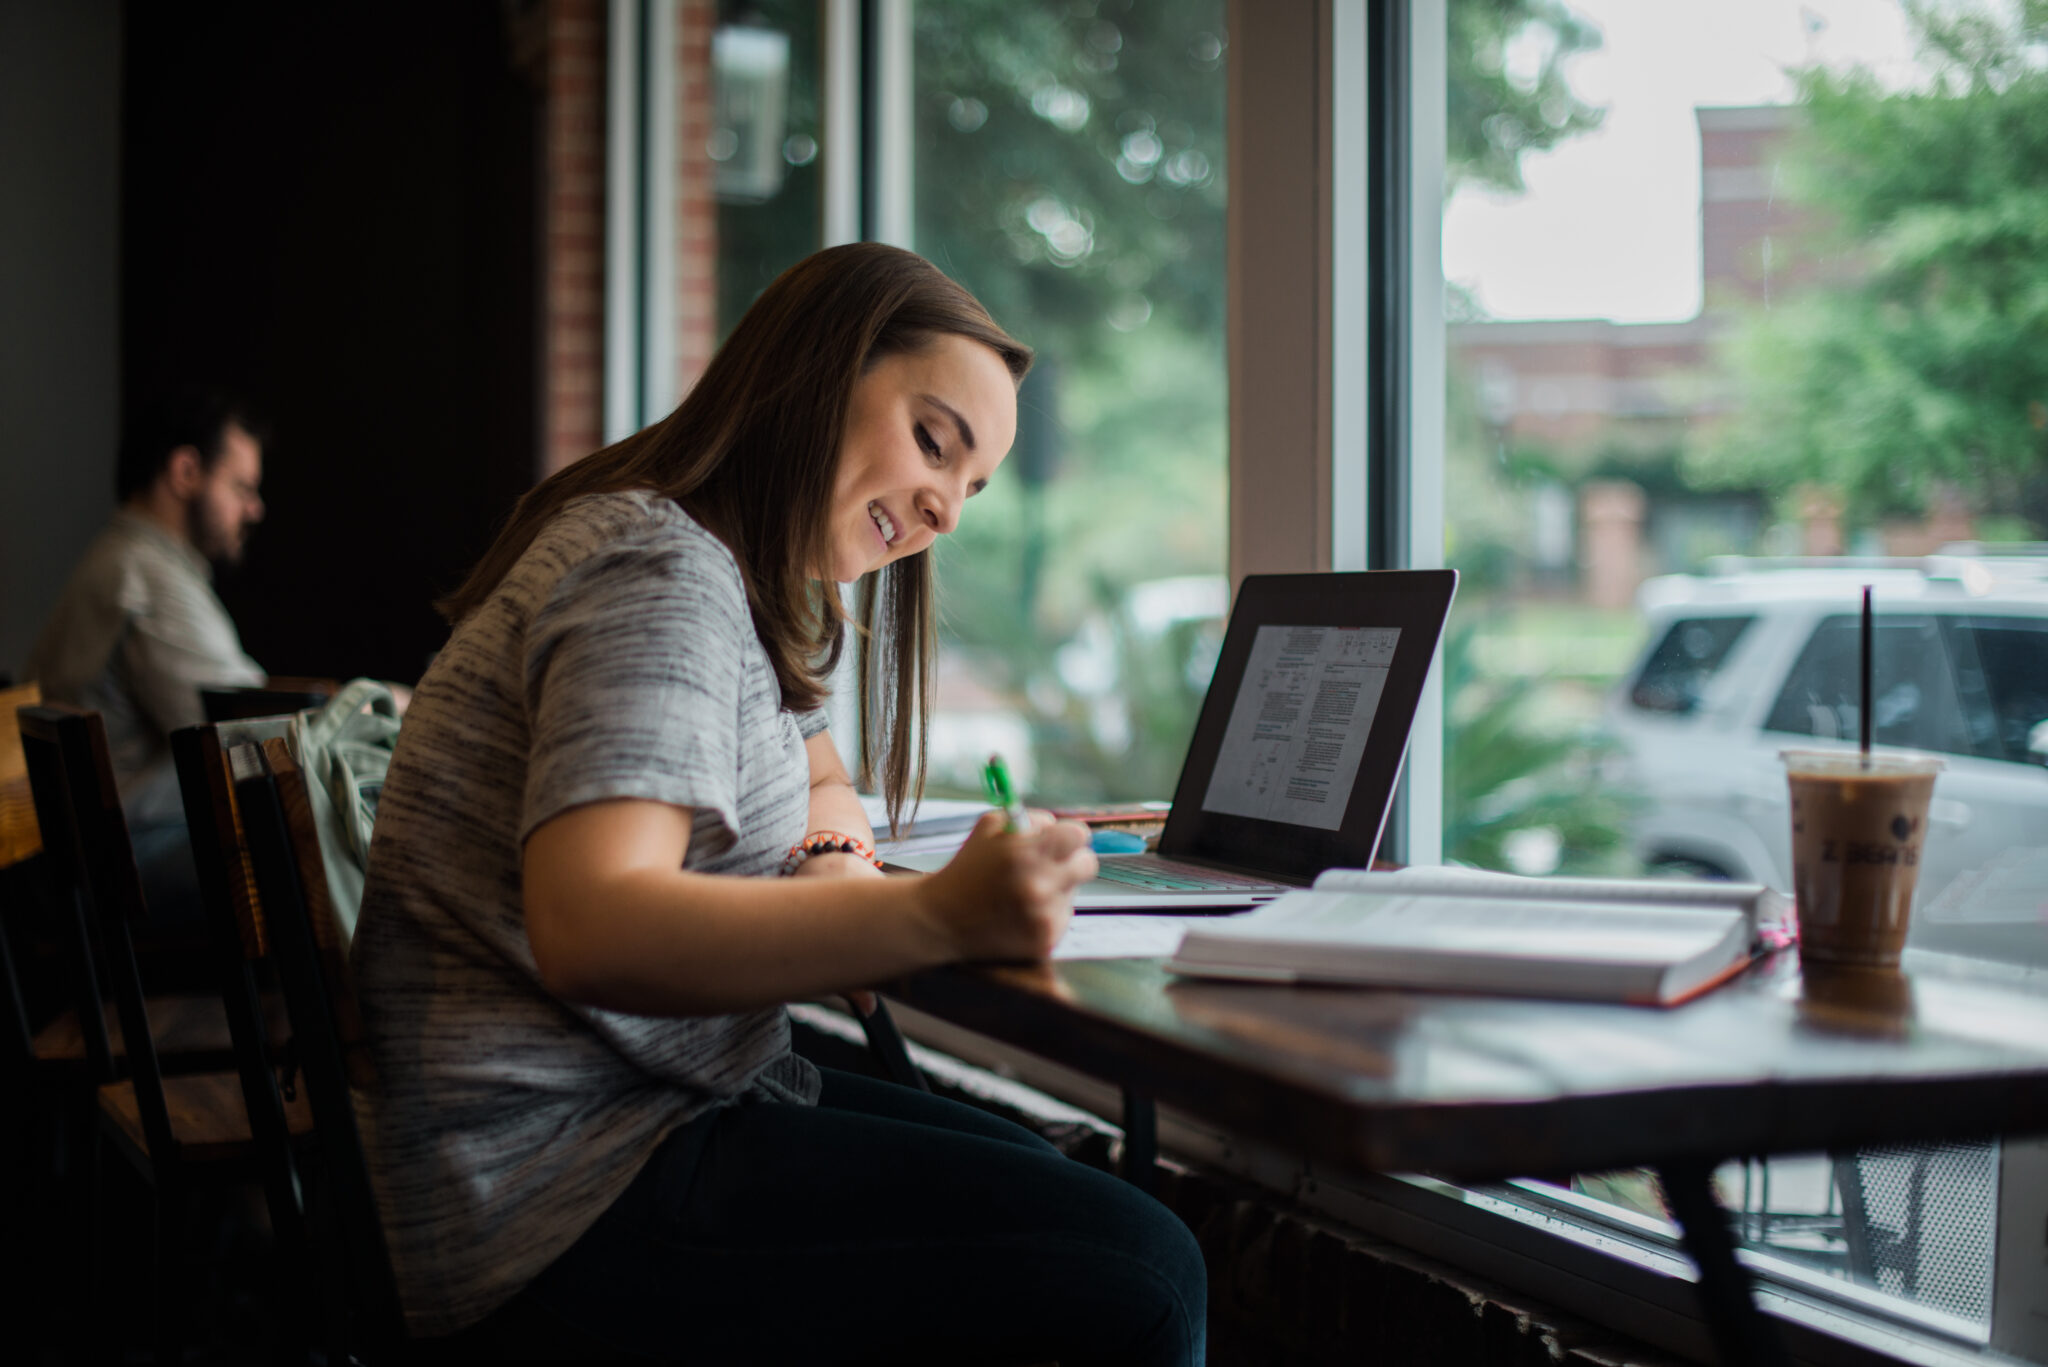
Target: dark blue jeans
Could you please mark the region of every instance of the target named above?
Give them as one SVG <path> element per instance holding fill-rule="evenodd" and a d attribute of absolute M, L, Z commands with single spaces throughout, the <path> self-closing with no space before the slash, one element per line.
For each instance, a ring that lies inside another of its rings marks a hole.
<path fill-rule="evenodd" d="M 844 1072 L 823 1069 L 823 1094 L 816 1108 L 761 1102 L 722 1108 L 670 1136 L 623 1195 L 578 1242 L 496 1317 L 653 1359 L 698 1362 L 831 1363 L 1034 1363 L 1193 1366 L 1205 1356 L 1206 1275 L 1200 1251 L 1186 1227 L 1159 1203 L 1109 1175 L 1067 1158 L 1028 1130 L 968 1106 Z"/>

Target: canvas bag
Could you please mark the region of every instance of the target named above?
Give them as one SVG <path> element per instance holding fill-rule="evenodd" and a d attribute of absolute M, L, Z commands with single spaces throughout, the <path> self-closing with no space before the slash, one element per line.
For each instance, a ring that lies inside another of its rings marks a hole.
<path fill-rule="evenodd" d="M 306 777 L 312 816 L 317 829 L 333 909 L 347 948 L 356 926 L 362 900 L 369 849 L 379 799 L 401 723 L 392 690 L 377 680 L 360 678 L 347 683 L 326 705 L 299 713 L 293 723 L 292 744 Z"/>

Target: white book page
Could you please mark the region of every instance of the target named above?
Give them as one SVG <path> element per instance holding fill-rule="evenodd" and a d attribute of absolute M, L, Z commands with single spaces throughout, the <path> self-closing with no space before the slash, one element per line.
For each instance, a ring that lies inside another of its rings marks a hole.
<path fill-rule="evenodd" d="M 1340 829 L 1401 633 L 1398 628 L 1353 628 L 1268 625 L 1257 630 L 1202 807 L 1206 811 L 1327 830 Z"/>
<path fill-rule="evenodd" d="M 1513 957 L 1584 962 L 1668 964 L 1681 962 L 1721 941 L 1734 923 L 1734 909 L 1702 909 L 1438 896 L 1387 896 L 1317 890 L 1291 894 L 1222 924 L 1195 928 L 1182 944 L 1181 957 L 1226 959 L 1252 945 L 1282 946 L 1290 959 L 1317 947 L 1435 953 L 1447 956 Z"/>
<path fill-rule="evenodd" d="M 905 811 L 911 822 L 904 834 L 906 838 L 925 837 L 953 832 L 964 833 L 990 808 L 986 802 L 939 798 L 926 798 L 917 804 L 914 814 Z M 879 837 L 887 838 L 888 820 L 885 799 L 879 794 L 860 794 L 860 800 L 871 827 Z"/>
<path fill-rule="evenodd" d="M 1353 869 L 1330 869 L 1317 877 L 1315 888 L 1391 894 L 1510 898 L 1533 901 L 1609 902 L 1676 907 L 1725 907 L 1743 911 L 1754 924 L 1760 915 L 1777 915 L 1786 908 L 1786 898 L 1761 884 L 1672 879 L 1541 878 L 1446 866 L 1428 866 L 1381 872 Z"/>
<path fill-rule="evenodd" d="M 1172 956 L 1188 929 L 1217 921 L 1216 916 L 1126 915 L 1096 914 L 1074 917 L 1050 956 L 1055 960 L 1162 958 Z"/>

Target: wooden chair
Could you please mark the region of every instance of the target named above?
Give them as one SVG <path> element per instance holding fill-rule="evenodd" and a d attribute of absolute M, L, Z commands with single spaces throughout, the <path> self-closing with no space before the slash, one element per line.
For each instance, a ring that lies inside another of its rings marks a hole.
<path fill-rule="evenodd" d="M 446 1341 L 410 1339 L 406 1330 L 355 1110 L 354 1089 L 372 1085 L 375 1076 L 338 918 L 332 904 L 304 774 L 284 740 L 271 738 L 261 746 L 235 745 L 229 753 L 271 955 L 288 1001 L 301 1077 L 313 1109 L 315 1169 L 305 1187 L 316 1274 L 327 1293 L 325 1325 L 327 1362 L 491 1361 L 505 1367 L 572 1362 L 589 1367 L 640 1361 L 603 1344 L 580 1340 L 554 1322 L 492 1323 Z"/>
<path fill-rule="evenodd" d="M 262 686 L 207 688 L 199 690 L 203 713 L 209 723 L 229 722 L 291 714 L 323 705 L 337 691 L 333 681 L 319 679 L 275 677 Z"/>
<path fill-rule="evenodd" d="M 183 1336 L 187 1258 L 185 1227 L 190 1196 L 196 1185 L 244 1181 L 260 1174 L 260 1157 L 236 1073 L 165 1074 L 130 931 L 146 912 L 99 716 L 79 709 L 47 706 L 22 710 L 20 724 L 41 830 L 56 871 L 61 869 L 97 943 L 100 967 L 112 989 L 128 1073 L 119 1078 L 108 1042 L 86 1031 L 97 1076 L 98 1130 L 148 1184 L 156 1208 L 152 1315 L 160 1360 L 177 1360 Z M 285 1106 L 287 1129 L 301 1133 L 310 1128 L 309 1111 L 300 1103 Z"/>
<path fill-rule="evenodd" d="M 39 860 L 44 835 L 36 814 L 39 791 L 31 779 L 21 730 L 27 708 L 46 718 L 77 713 L 58 704 L 40 709 L 31 683 L 0 696 L 0 882 L 0 989 L 8 992 L 6 1035 L 11 1060 L 20 1063 L 39 1086 L 59 1088 L 97 1085 L 127 1071 L 118 1011 L 101 990 L 92 928 L 84 915 L 84 859 L 105 857 L 132 868 L 124 820 L 97 833 L 107 852 L 103 855 L 74 848 L 71 822 L 59 818 L 54 839 L 63 849 Z M 234 1065 L 233 1041 L 219 997 L 207 991 L 152 994 L 147 1001 L 160 1063 L 167 1074 L 221 1071 Z M 70 1005 L 51 1013 L 32 1009 L 35 997 L 21 975 L 35 939 L 60 939 L 61 944 L 44 946 L 39 972 L 47 974 L 53 966 L 71 978 Z M 62 806 L 62 782 L 53 769 L 51 801 Z M 45 922 L 26 935 L 34 918 Z M 281 1022 L 275 1002 L 270 1011 Z"/>
<path fill-rule="evenodd" d="M 20 707 L 40 704 L 40 692 L 35 684 L 0 690 L 0 994 L 0 1044 L 6 1048 L 5 1084 L 10 1095 L 28 1080 L 36 1058 L 32 1014 L 21 985 L 10 933 L 12 918 L 36 900 L 32 863 L 41 852 L 41 839 L 16 719 Z"/>
<path fill-rule="evenodd" d="M 172 746 L 227 1022 L 234 1047 L 235 1065 L 276 1241 L 290 1263 L 301 1263 L 305 1242 L 301 1197 L 293 1163 L 286 1107 L 296 1099 L 296 1059 L 283 994 L 265 990 L 271 980 L 270 949 L 246 837 L 229 768 L 228 747 L 281 739 L 289 733 L 292 717 L 283 715 L 183 728 L 171 734 Z M 303 1266 L 292 1266 L 288 1275 L 303 1282 Z"/>
<path fill-rule="evenodd" d="M 339 921 L 332 906 L 304 775 L 283 739 L 272 738 L 259 747 L 239 744 L 229 749 L 235 796 L 245 825 L 265 934 L 291 1015 L 297 1063 L 312 1110 L 318 1175 L 308 1186 L 309 1223 L 314 1235 L 315 1272 L 327 1292 L 325 1328 L 329 1361 L 344 1361 L 352 1354 L 372 1363 L 406 1353 L 407 1336 L 355 1111 L 353 1087 L 368 1085 L 374 1078 Z"/>
<path fill-rule="evenodd" d="M 40 703 L 39 690 L 33 684 L 0 690 L 0 1048 L 6 1052 L 0 1063 L 0 1227 L 9 1228 L 18 1248 L 43 1247 L 64 1230 L 61 1193 L 70 1174 L 65 1160 L 70 1151 L 64 1114 L 37 1058 L 41 1002 L 32 1004 L 24 991 L 24 967 L 38 977 L 50 976 L 32 936 L 22 936 L 18 967 L 15 928 L 48 905 L 42 884 L 41 840 L 16 720 L 18 709 Z"/>

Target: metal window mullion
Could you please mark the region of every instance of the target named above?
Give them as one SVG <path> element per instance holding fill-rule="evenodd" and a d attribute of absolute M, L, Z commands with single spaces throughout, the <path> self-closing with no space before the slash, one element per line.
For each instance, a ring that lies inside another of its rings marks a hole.
<path fill-rule="evenodd" d="M 869 131 L 865 91 L 869 84 L 869 6 L 861 0 L 823 0 L 821 153 L 823 185 L 821 246 L 830 247 L 863 240 L 866 216 Z M 831 693 L 825 705 L 829 732 L 848 774 L 859 774 L 862 742 L 858 702 L 858 649 L 850 637 L 831 679 Z M 841 604 L 851 616 L 858 600 L 852 585 L 839 586 Z"/>
<path fill-rule="evenodd" d="M 914 250 L 914 77 L 913 0 L 870 0 L 866 8 L 869 26 L 865 47 L 869 57 L 863 103 L 867 119 L 863 171 L 868 181 L 866 238 Z"/>
<path fill-rule="evenodd" d="M 1328 176 L 1330 404 L 1330 570 L 1355 571 L 1368 568 L 1368 415 L 1372 407 L 1368 342 L 1369 332 L 1368 57 L 1366 0 L 1332 0 L 1327 51 L 1330 123 Z"/>
<path fill-rule="evenodd" d="M 641 0 L 645 8 L 642 89 L 644 111 L 640 242 L 642 257 L 641 407 L 637 426 L 644 426 L 666 415 L 679 400 L 677 262 L 677 206 L 681 154 L 677 0 Z"/>
<path fill-rule="evenodd" d="M 607 117 L 605 215 L 603 407 L 603 440 L 608 444 L 625 438 L 640 427 L 644 290 L 642 273 L 643 181 L 641 154 L 645 113 L 642 97 L 644 0 L 611 0 L 608 14 Z"/>
<path fill-rule="evenodd" d="M 1367 563 L 1375 568 L 1433 568 L 1443 563 L 1443 331 L 1441 301 L 1441 213 L 1445 123 L 1445 0 L 1367 0 L 1367 142 L 1369 303 L 1366 314 L 1367 431 Z M 1442 861 L 1443 711 L 1441 667 L 1433 664 L 1415 719 L 1385 853 L 1405 863 L 1432 864 Z"/>
<path fill-rule="evenodd" d="M 1445 564 L 1445 510 L 1446 336 L 1443 312 L 1442 226 L 1447 140 L 1447 0 L 1412 0 L 1407 6 L 1408 101 L 1407 266 L 1409 280 L 1406 348 L 1409 358 L 1404 542 L 1408 566 L 1435 569 Z M 1417 714 L 1409 761 L 1406 855 L 1410 863 L 1435 864 L 1443 860 L 1444 724 L 1443 671 L 1440 658 L 1427 678 Z"/>
<path fill-rule="evenodd" d="M 863 157 L 862 140 L 863 7 L 860 0 L 823 0 L 823 108 L 821 147 L 823 187 L 821 245 L 830 247 L 861 239 Z"/>

